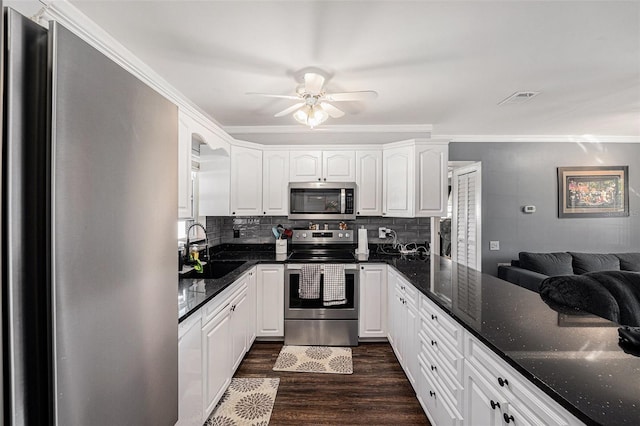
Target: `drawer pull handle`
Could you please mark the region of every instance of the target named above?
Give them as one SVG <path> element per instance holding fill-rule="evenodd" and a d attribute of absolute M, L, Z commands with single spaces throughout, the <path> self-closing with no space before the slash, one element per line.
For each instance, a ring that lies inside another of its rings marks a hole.
<path fill-rule="evenodd" d="M 490 402 L 491 407 L 495 410 L 496 408 L 500 408 L 500 403 L 498 402 L 494 402 L 492 399 Z"/>
<path fill-rule="evenodd" d="M 437 369 L 437 367 L 432 365 L 431 364 L 431 369 L 432 371 L 436 371 Z"/>
<path fill-rule="evenodd" d="M 507 379 L 504 379 L 500 377 L 498 378 L 498 382 L 501 387 L 508 386 L 509 384 Z"/>
<path fill-rule="evenodd" d="M 431 391 L 429 391 L 429 393 L 431 397 L 435 397 L 436 396 L 435 392 Z"/>
<path fill-rule="evenodd" d="M 433 340 L 431 340 L 431 344 L 432 346 L 436 346 L 437 344 L 437 342 Z"/>
<path fill-rule="evenodd" d="M 432 314 L 431 316 L 432 320 L 437 320 L 437 316 Z"/>
<path fill-rule="evenodd" d="M 503 415 L 505 423 L 509 423 L 513 421 L 514 423 L 514 419 L 513 415 L 507 415 L 505 412 Z"/>

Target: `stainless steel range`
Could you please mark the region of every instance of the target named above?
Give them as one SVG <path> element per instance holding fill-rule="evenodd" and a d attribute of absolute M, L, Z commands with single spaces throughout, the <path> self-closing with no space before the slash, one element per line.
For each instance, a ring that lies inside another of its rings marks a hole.
<path fill-rule="evenodd" d="M 291 246 L 293 250 L 285 269 L 285 344 L 298 345 L 356 346 L 358 341 L 359 277 L 357 266 L 354 262 L 354 252 L 355 248 L 353 234 L 351 230 L 294 230 Z"/>

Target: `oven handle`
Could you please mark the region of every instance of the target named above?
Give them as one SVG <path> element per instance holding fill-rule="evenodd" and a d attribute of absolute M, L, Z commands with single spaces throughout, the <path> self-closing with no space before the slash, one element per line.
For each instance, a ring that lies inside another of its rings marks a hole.
<path fill-rule="evenodd" d="M 298 264 L 286 264 L 286 269 L 289 270 L 301 270 L 303 265 L 302 263 Z M 347 270 L 357 270 L 358 266 L 355 264 L 344 264 L 344 269 Z M 321 269 L 324 270 L 324 265 L 321 265 Z"/>

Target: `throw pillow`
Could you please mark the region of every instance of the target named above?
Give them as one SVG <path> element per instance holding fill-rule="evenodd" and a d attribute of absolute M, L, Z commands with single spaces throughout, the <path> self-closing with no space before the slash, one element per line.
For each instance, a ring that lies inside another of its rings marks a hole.
<path fill-rule="evenodd" d="M 542 253 L 520 252 L 519 255 L 520 267 L 549 276 L 566 275 L 573 275 L 572 259 L 571 255 L 563 252 L 555 253 Z"/>
<path fill-rule="evenodd" d="M 585 253 L 569 252 L 573 259 L 572 263 L 574 273 L 580 275 L 589 272 L 605 271 L 620 270 L 620 260 L 615 255 L 611 254 Z"/>
<path fill-rule="evenodd" d="M 620 263 L 620 269 L 622 270 L 629 271 L 640 272 L 640 253 L 619 253 L 614 255 L 619 259 Z"/>

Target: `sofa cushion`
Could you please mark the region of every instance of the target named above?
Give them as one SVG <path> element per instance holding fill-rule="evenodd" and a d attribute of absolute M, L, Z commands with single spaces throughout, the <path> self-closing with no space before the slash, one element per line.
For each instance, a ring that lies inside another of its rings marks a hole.
<path fill-rule="evenodd" d="M 619 259 L 620 263 L 620 270 L 640 272 L 640 253 L 619 253 L 614 255 Z"/>
<path fill-rule="evenodd" d="M 520 267 L 549 276 L 566 275 L 570 275 L 574 274 L 572 263 L 572 258 L 570 254 L 562 252 L 558 253 L 542 253 L 520 252 L 519 257 Z"/>
<path fill-rule="evenodd" d="M 574 273 L 580 275 L 589 272 L 607 271 L 620 270 L 620 262 L 619 258 L 612 254 L 585 253 L 569 252 L 573 259 L 572 264 Z"/>

